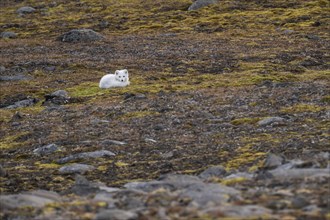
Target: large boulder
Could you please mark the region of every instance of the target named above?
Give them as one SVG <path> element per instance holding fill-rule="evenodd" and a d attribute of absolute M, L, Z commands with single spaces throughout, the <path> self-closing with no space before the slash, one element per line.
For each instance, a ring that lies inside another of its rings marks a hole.
<path fill-rule="evenodd" d="M 188 9 L 189 11 L 194 10 L 196 10 L 209 5 L 214 4 L 218 2 L 218 0 L 196 0 Z"/>
<path fill-rule="evenodd" d="M 74 29 L 70 31 L 61 35 L 58 39 L 59 40 L 63 42 L 69 42 L 73 43 L 78 42 L 87 42 L 98 41 L 104 39 L 104 37 L 100 34 L 90 29 Z"/>

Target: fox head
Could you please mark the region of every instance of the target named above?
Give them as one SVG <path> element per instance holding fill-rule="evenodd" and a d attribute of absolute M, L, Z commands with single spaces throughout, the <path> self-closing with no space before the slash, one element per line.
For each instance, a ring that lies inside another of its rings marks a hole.
<path fill-rule="evenodd" d="M 116 70 L 115 73 L 115 77 L 117 81 L 123 82 L 127 82 L 129 79 L 128 75 L 128 71 L 125 69 L 121 70 Z"/>

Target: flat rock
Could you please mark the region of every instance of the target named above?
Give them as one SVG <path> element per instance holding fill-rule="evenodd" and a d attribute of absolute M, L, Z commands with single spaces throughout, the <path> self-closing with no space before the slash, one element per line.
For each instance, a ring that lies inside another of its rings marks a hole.
<path fill-rule="evenodd" d="M 226 186 L 219 184 L 206 183 L 202 184 L 194 184 L 184 188 L 179 195 L 179 197 L 183 199 L 187 199 L 187 198 L 192 200 L 191 203 L 194 204 L 198 204 L 198 207 L 206 207 L 216 205 L 224 204 L 228 202 L 232 196 L 239 196 L 240 192 L 237 190 L 231 187 Z"/>
<path fill-rule="evenodd" d="M 264 126 L 272 124 L 275 122 L 283 122 L 285 119 L 281 117 L 270 117 L 263 119 L 259 121 L 258 120 L 258 125 L 260 126 Z"/>
<path fill-rule="evenodd" d="M 137 217 L 139 216 L 135 213 L 131 211 L 127 211 L 118 209 L 112 209 L 110 210 L 106 210 L 102 211 L 96 215 L 95 220 L 131 220 L 139 218 Z"/>
<path fill-rule="evenodd" d="M 0 198 L 0 208 L 5 210 L 8 209 L 13 209 L 25 207 L 37 207 L 39 208 L 44 206 L 50 203 L 57 202 L 61 201 L 61 200 L 60 196 L 56 193 L 51 191 L 39 190 L 35 190 L 37 191 L 26 192 L 18 194 L 8 195 L 1 195 Z"/>
<path fill-rule="evenodd" d="M 6 109 L 13 109 L 25 107 L 31 106 L 37 103 L 38 101 L 38 100 L 34 98 L 31 98 L 27 99 L 19 101 L 16 102 L 12 105 L 7 106 Z"/>
<path fill-rule="evenodd" d="M 188 11 L 200 9 L 200 8 L 205 7 L 209 5 L 214 4 L 218 2 L 218 0 L 196 0 L 188 9 Z"/>
<path fill-rule="evenodd" d="M 199 175 L 200 178 L 203 179 L 207 179 L 212 177 L 216 177 L 220 178 L 224 177 L 227 173 L 227 172 L 223 166 L 213 166 L 205 170 L 201 173 Z"/>
<path fill-rule="evenodd" d="M 231 205 L 227 205 L 223 206 L 215 207 L 205 210 L 204 212 L 208 215 L 215 217 L 221 216 L 230 217 L 241 219 L 251 219 L 258 218 L 258 217 L 267 219 L 271 216 L 272 212 L 270 209 L 257 205 L 247 205 L 243 206 Z"/>
<path fill-rule="evenodd" d="M 99 192 L 99 186 L 96 184 L 88 181 L 84 176 L 78 175 L 75 178 L 75 184 L 71 187 L 69 191 L 77 195 L 82 196 L 88 195 L 88 194 L 97 192 L 98 190 Z"/>
<path fill-rule="evenodd" d="M 80 42 L 87 42 L 98 41 L 104 39 L 104 37 L 100 34 L 90 29 L 74 29 L 62 35 L 57 39 L 63 42 L 69 42 L 73 43 Z"/>
<path fill-rule="evenodd" d="M 172 175 L 166 175 L 160 178 L 160 180 L 151 181 L 147 182 L 131 182 L 124 185 L 125 188 L 129 189 L 133 189 L 140 190 L 146 192 L 151 192 L 158 189 L 163 188 L 172 191 L 184 188 L 192 184 L 203 184 L 203 181 L 197 177 L 193 176 L 185 175 L 176 175 L 170 174 Z"/>
<path fill-rule="evenodd" d="M 63 174 L 83 174 L 89 171 L 91 171 L 95 169 L 95 167 L 90 165 L 82 164 L 72 164 L 70 165 L 61 167 L 59 170 L 60 173 Z"/>
<path fill-rule="evenodd" d="M 284 160 L 284 158 L 280 156 L 273 154 L 268 154 L 267 158 L 265 160 L 263 167 L 267 169 L 273 169 L 278 167 L 283 164 Z"/>
<path fill-rule="evenodd" d="M 0 77 L 0 81 L 17 81 L 30 79 L 26 76 L 22 75 L 12 75 L 8 76 L 5 75 L 1 76 Z"/>
<path fill-rule="evenodd" d="M 286 181 L 294 179 L 300 179 L 311 178 L 315 177 L 316 178 L 320 178 L 324 177 L 325 178 L 329 178 L 330 176 L 329 169 L 308 168 L 294 169 L 281 169 L 280 168 L 273 170 L 269 171 L 275 179 Z"/>
<path fill-rule="evenodd" d="M 34 150 L 33 151 L 34 154 L 42 156 L 44 155 L 48 155 L 58 150 L 59 149 L 57 145 L 55 144 L 50 144 L 48 145 L 47 145 L 37 148 Z"/>
<path fill-rule="evenodd" d="M 126 142 L 114 140 L 104 140 L 100 143 L 103 145 L 123 145 L 128 144 Z M 107 122 L 109 122 L 108 120 Z"/>
<path fill-rule="evenodd" d="M 37 10 L 34 8 L 29 6 L 25 6 L 20 8 L 16 11 L 18 14 L 27 14 L 35 12 Z"/>
<path fill-rule="evenodd" d="M 99 150 L 101 151 L 86 152 L 75 154 L 58 160 L 57 163 L 62 164 L 70 162 L 77 160 L 83 159 L 96 158 L 108 156 L 115 156 L 115 154 L 113 152 L 105 150 Z"/>
<path fill-rule="evenodd" d="M 5 31 L 6 32 L 2 32 L 0 35 L 1 38 L 16 38 L 17 36 L 17 34 L 13 32 Z"/>

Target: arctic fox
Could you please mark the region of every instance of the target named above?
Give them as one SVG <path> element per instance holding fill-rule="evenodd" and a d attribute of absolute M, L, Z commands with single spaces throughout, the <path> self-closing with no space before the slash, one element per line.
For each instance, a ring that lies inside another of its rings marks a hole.
<path fill-rule="evenodd" d="M 108 74 L 103 76 L 100 81 L 99 86 L 101 88 L 105 88 L 120 87 L 124 87 L 130 84 L 129 80 L 128 71 L 125 69 L 121 70 L 117 70 L 116 69 L 115 74 Z"/>

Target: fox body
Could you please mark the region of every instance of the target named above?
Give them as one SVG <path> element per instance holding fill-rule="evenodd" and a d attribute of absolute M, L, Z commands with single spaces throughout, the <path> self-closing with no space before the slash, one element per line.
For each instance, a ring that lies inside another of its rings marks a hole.
<path fill-rule="evenodd" d="M 100 81 L 99 86 L 101 88 L 107 88 L 120 87 L 124 87 L 130 84 L 129 79 L 128 71 L 125 69 L 121 70 L 117 70 L 116 69 L 115 74 L 108 74 L 103 76 Z"/>

